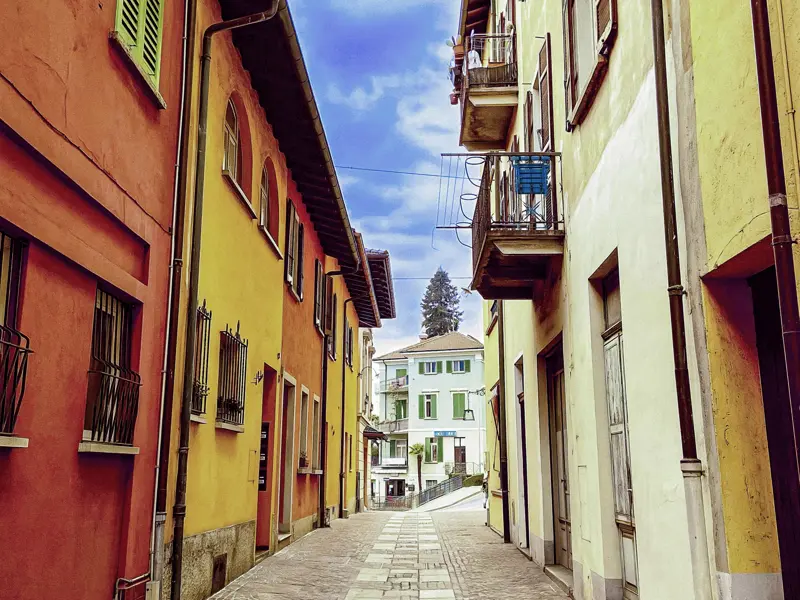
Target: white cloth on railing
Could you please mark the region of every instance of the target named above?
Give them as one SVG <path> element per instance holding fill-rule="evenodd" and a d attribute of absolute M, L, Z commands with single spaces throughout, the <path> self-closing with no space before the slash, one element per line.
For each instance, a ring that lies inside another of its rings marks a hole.
<path fill-rule="evenodd" d="M 468 52 L 467 61 L 468 65 L 468 69 L 478 68 L 482 67 L 482 64 L 480 54 L 476 50 L 472 49 Z"/>

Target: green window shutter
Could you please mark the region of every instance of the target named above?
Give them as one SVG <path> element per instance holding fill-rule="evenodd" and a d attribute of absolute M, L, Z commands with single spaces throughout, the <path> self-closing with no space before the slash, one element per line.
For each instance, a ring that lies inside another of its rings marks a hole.
<path fill-rule="evenodd" d="M 446 360 L 446 372 L 448 373 L 452 373 L 452 361 L 448 360 L 447 362 Z"/>
<path fill-rule="evenodd" d="M 158 81 L 161 48 L 162 30 L 163 0 L 143 0 L 145 9 L 144 11 L 142 47 L 142 55 L 144 67 L 148 74 L 152 76 L 154 81 Z"/>
<path fill-rule="evenodd" d="M 436 366 L 437 367 L 436 369 L 437 373 L 442 373 L 442 361 L 437 361 Z"/>
<path fill-rule="evenodd" d="M 424 362 L 420 362 L 419 365 L 419 374 L 424 374 L 424 367 L 425 363 Z"/>
<path fill-rule="evenodd" d="M 139 33 L 140 31 L 141 5 L 141 0 L 117 0 L 117 7 L 115 29 L 125 44 L 131 48 L 135 48 L 138 44 L 140 37 Z"/>
<path fill-rule="evenodd" d="M 396 440 L 390 440 L 390 457 L 395 459 L 396 455 Z"/>
<path fill-rule="evenodd" d="M 419 418 L 424 420 L 425 416 L 425 396 L 423 395 L 419 395 Z"/>
<path fill-rule="evenodd" d="M 431 462 L 431 438 L 425 438 L 425 454 L 424 458 L 427 463 Z"/>
<path fill-rule="evenodd" d="M 431 418 L 436 419 L 437 417 L 437 395 L 432 395 L 431 402 L 432 407 L 431 410 Z"/>
<path fill-rule="evenodd" d="M 396 374 L 396 378 L 402 378 L 406 376 L 407 374 L 407 370 L 405 369 L 397 369 Z"/>
<path fill-rule="evenodd" d="M 468 373 L 469 373 L 471 369 L 470 366 L 470 360 L 466 360 L 465 363 L 465 372 Z"/>
<path fill-rule="evenodd" d="M 465 399 L 463 393 L 454 393 L 453 396 L 453 419 L 459 419 L 463 418 L 465 406 Z"/>
<path fill-rule="evenodd" d="M 443 442 L 444 438 L 440 437 L 436 438 L 437 446 L 438 446 L 437 451 L 437 462 L 441 463 L 442 461 L 443 463 Z"/>

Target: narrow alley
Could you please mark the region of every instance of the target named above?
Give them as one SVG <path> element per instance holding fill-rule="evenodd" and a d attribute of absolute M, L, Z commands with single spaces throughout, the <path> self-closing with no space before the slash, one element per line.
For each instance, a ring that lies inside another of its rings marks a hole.
<path fill-rule="evenodd" d="M 330 528 L 317 530 L 262 562 L 214 596 L 214 600 L 284 600 L 370 600 L 384 598 L 453 599 L 466 600 L 553 600 L 567 598 L 536 565 L 485 526 L 485 514 L 479 503 L 467 501 L 462 508 L 430 513 L 369 512 L 357 514 L 347 520 L 335 520 Z"/>

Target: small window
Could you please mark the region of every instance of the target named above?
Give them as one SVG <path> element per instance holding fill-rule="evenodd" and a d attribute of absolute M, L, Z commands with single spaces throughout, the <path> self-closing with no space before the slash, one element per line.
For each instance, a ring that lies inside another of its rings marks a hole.
<path fill-rule="evenodd" d="M 194 380 L 191 410 L 193 414 L 205 414 L 206 410 L 207 397 L 209 392 L 208 373 L 211 323 L 212 317 L 211 312 L 207 310 L 205 300 L 203 304 L 197 311 L 196 334 L 196 345 L 194 361 Z"/>
<path fill-rule="evenodd" d="M 306 467 L 308 464 L 308 429 L 309 407 L 309 392 L 303 389 L 301 392 L 300 425 L 300 437 L 299 441 L 300 449 L 300 455 L 306 458 Z"/>
<path fill-rule="evenodd" d="M 466 360 L 453 360 L 452 363 L 452 373 L 466 373 Z"/>
<path fill-rule="evenodd" d="M 404 399 L 400 399 L 395 401 L 395 420 L 407 419 L 407 401 Z"/>
<path fill-rule="evenodd" d="M 346 359 L 348 366 L 353 367 L 353 329 L 345 319 L 345 325 L 346 337 L 345 341 L 346 349 Z"/>
<path fill-rule="evenodd" d="M 436 394 L 423 394 L 424 410 L 424 419 L 435 419 L 437 411 L 436 402 Z"/>
<path fill-rule="evenodd" d="M 608 69 L 609 58 L 617 32 L 617 15 L 616 0 L 564 0 L 563 10 L 565 39 L 565 94 L 567 113 L 567 130 L 569 131 L 581 122 L 586 115 Z"/>
<path fill-rule="evenodd" d="M 0 233 L 0 304 L 0 379 L 3 392 L 0 396 L 0 434 L 12 434 L 24 395 L 27 373 L 28 357 L 31 353 L 29 339 L 18 330 L 19 297 L 22 281 L 22 265 L 24 246 L 23 241 Z"/>
<path fill-rule="evenodd" d="M 245 396 L 247 381 L 246 375 L 248 342 L 240 336 L 238 323 L 235 334 L 228 326 L 221 334 L 219 362 L 219 388 L 217 408 L 217 421 L 241 427 L 244 423 Z"/>
<path fill-rule="evenodd" d="M 395 453 L 395 458 L 402 459 L 407 459 L 407 442 L 404 440 L 397 440 L 396 444 Z"/>
<path fill-rule="evenodd" d="M 159 81 L 160 63 L 163 27 L 163 0 L 118 0 L 116 9 L 115 32 L 120 42 L 125 45 L 129 54 L 157 89 Z"/>
<path fill-rule="evenodd" d="M 324 297 L 325 290 L 324 283 L 324 275 L 322 265 L 320 261 L 316 258 L 315 263 L 315 285 L 314 308 L 314 323 L 316 327 L 321 328 L 322 324 L 322 320 Z"/>
<path fill-rule="evenodd" d="M 259 226 L 266 231 L 271 232 L 270 221 L 271 214 L 270 207 L 269 178 L 267 167 L 265 165 L 263 169 L 260 187 L 259 220 Z"/>
<path fill-rule="evenodd" d="M 105 443 L 132 445 L 141 383 L 139 374 L 134 371 L 131 364 L 133 319 L 133 306 L 98 288 L 96 292 L 86 410 L 84 422 L 84 439 Z"/>
<path fill-rule="evenodd" d="M 443 438 L 431 437 L 429 438 L 425 438 L 425 463 L 437 463 L 442 460 L 443 442 Z"/>
<path fill-rule="evenodd" d="M 424 364 L 424 374 L 428 375 L 429 374 L 437 374 L 437 361 L 427 361 L 422 364 Z"/>
<path fill-rule="evenodd" d="M 300 221 L 299 216 L 292 202 L 287 199 L 286 244 L 285 275 L 287 283 L 302 302 L 303 296 L 304 239 L 304 226 Z"/>
<path fill-rule="evenodd" d="M 233 100 L 229 100 L 227 106 L 225 122 L 224 141 L 223 171 L 229 175 L 233 179 L 241 186 L 242 149 L 240 135 L 238 116 Z"/>
<path fill-rule="evenodd" d="M 321 424 L 320 399 L 316 396 L 314 396 L 313 418 L 312 425 L 312 450 L 313 462 L 312 462 L 314 469 L 320 469 L 320 432 Z"/>
<path fill-rule="evenodd" d="M 328 352 L 332 360 L 336 361 L 337 355 L 337 313 L 338 309 L 337 302 L 337 294 L 332 295 L 331 312 L 331 332 L 328 338 Z"/>

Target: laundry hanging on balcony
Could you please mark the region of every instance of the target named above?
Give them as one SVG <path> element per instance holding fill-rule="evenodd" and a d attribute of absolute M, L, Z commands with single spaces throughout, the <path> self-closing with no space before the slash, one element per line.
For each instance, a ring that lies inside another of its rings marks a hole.
<path fill-rule="evenodd" d="M 511 159 L 513 165 L 514 171 L 515 190 L 517 194 L 545 195 L 548 191 L 548 185 L 550 166 L 550 159 L 547 157 L 535 156 L 512 156 Z"/>

